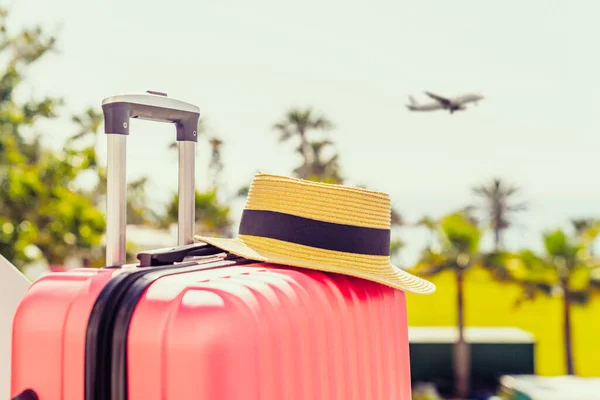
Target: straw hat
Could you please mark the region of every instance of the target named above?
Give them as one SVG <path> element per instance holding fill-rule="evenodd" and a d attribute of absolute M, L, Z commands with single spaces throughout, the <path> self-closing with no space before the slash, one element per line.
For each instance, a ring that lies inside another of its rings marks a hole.
<path fill-rule="evenodd" d="M 405 291 L 423 294 L 435 292 L 435 285 L 394 266 L 390 262 L 391 204 L 389 194 L 339 185 L 319 183 L 282 176 L 259 173 L 255 177 L 251 185 L 239 228 L 238 237 L 233 239 L 196 236 L 195 241 L 205 242 L 247 259 L 348 275 L 376 282 Z"/>

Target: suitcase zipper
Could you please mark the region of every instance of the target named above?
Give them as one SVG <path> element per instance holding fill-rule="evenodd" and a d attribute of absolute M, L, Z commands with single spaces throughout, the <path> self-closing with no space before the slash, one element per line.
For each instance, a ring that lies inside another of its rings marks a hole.
<path fill-rule="evenodd" d="M 213 269 L 250 263 L 254 261 L 231 256 L 224 258 L 210 258 L 210 260 L 192 261 L 175 265 L 145 268 L 141 270 L 131 271 L 124 271 L 111 280 L 103 289 L 96 300 L 89 319 L 86 334 L 85 363 L 85 400 L 114 400 L 127 398 L 126 347 L 129 324 L 137 303 L 147 287 L 158 279 L 170 275 L 207 269 Z"/>
<path fill-rule="evenodd" d="M 110 366 L 107 356 L 110 352 L 111 340 L 115 314 L 118 309 L 119 302 L 131 284 L 137 279 L 150 271 L 146 270 L 124 271 L 110 280 L 100 293 L 92 309 L 88 322 L 86 334 L 85 361 L 85 381 L 84 386 L 85 400 L 94 400 L 102 398 L 109 398 L 110 388 L 104 384 L 107 380 L 107 370 Z M 152 272 L 157 271 L 153 267 Z M 178 268 L 172 266 L 169 268 Z M 162 267 L 165 269 L 170 267 Z"/>

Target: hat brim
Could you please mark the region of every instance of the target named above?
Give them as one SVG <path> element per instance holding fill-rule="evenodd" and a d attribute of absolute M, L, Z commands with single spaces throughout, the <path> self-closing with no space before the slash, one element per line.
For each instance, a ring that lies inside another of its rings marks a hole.
<path fill-rule="evenodd" d="M 257 261 L 295 267 L 312 269 L 325 272 L 338 273 L 372 281 L 389 286 L 396 289 L 417 294 L 432 294 L 436 289 L 434 284 L 399 268 L 389 263 L 382 267 L 373 268 L 347 267 L 343 268 L 325 263 L 297 257 L 289 256 L 262 248 L 257 249 L 246 244 L 242 238 L 223 238 L 195 236 L 196 241 L 208 243 L 218 248 L 244 258 Z"/>

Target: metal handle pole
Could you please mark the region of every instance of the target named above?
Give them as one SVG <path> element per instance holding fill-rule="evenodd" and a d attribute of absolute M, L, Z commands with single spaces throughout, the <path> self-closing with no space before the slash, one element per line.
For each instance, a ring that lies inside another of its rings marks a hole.
<path fill-rule="evenodd" d="M 179 159 L 178 203 L 178 245 L 192 244 L 194 240 L 195 210 L 195 148 L 196 142 L 192 141 L 178 141 Z"/>
<path fill-rule="evenodd" d="M 126 210 L 127 196 L 126 173 L 126 137 L 129 133 L 129 122 L 131 118 L 136 118 L 160 122 L 174 123 L 176 127 L 176 135 L 179 146 L 179 180 L 178 245 L 193 244 L 195 214 L 195 148 L 200 112 L 197 106 L 167 97 L 164 93 L 150 92 L 146 94 L 128 94 L 113 96 L 103 100 L 102 107 L 104 115 L 105 129 L 108 139 L 107 211 L 106 254 L 106 266 L 122 266 L 126 261 Z"/>
<path fill-rule="evenodd" d="M 126 200 L 127 196 L 126 173 L 126 135 L 118 134 L 107 134 L 107 152 L 108 156 L 107 169 L 107 195 L 106 200 L 107 204 L 106 255 L 106 266 L 119 266 L 125 264 L 126 260 Z"/>

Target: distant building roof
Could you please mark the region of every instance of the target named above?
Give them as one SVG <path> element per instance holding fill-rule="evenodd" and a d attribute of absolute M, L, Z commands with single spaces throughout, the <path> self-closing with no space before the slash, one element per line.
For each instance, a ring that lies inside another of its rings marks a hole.
<path fill-rule="evenodd" d="M 535 343 L 535 338 L 531 333 L 515 327 L 465 327 L 465 340 L 469 343 Z M 455 327 L 409 327 L 409 341 L 412 343 L 455 343 L 458 339 L 458 329 Z"/>

